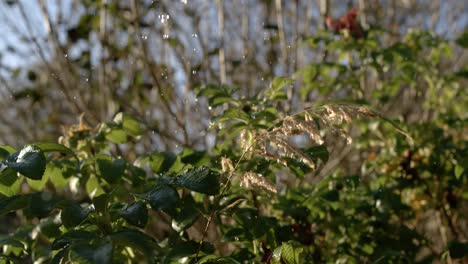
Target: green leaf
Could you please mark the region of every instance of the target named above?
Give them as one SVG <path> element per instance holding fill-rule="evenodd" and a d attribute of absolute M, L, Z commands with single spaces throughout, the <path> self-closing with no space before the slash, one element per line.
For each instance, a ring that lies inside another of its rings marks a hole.
<path fill-rule="evenodd" d="M 126 161 L 122 159 L 109 160 L 111 159 L 109 157 L 103 156 L 102 158 L 98 158 L 96 161 L 99 173 L 100 176 L 104 178 L 107 182 L 111 184 L 115 183 L 123 177 L 125 171 L 126 165 Z"/>
<path fill-rule="evenodd" d="M 56 189 L 62 189 L 67 185 L 68 181 L 69 180 L 65 179 L 61 168 L 57 167 L 53 162 L 51 162 L 47 164 L 46 169 L 43 177 L 47 177 L 52 183 Z"/>
<path fill-rule="evenodd" d="M 15 195 L 16 195 L 20 192 L 20 188 L 22 183 L 24 179 L 22 175 L 19 179 L 17 176 L 17 172 L 15 171 L 10 171 L 7 177 L 3 174 L 0 174 L 0 177 L 2 177 L 2 181 L 6 181 L 8 177 L 9 179 L 14 181 L 9 185 L 5 185 L 1 183 L 0 184 L 0 193 L 8 197 Z M 10 170 L 11 169 L 6 169 L 8 170 Z M 5 171 L 2 172 L 6 172 L 6 170 Z"/>
<path fill-rule="evenodd" d="M 195 151 L 191 149 L 185 147 L 183 151 L 180 155 L 181 159 L 181 162 L 195 166 L 199 166 L 208 165 L 210 162 L 210 158 L 206 151 Z"/>
<path fill-rule="evenodd" d="M 150 259 L 154 252 L 158 247 L 155 240 L 143 233 L 136 230 L 124 229 L 125 230 L 118 231 L 110 235 L 110 237 L 115 245 L 118 245 L 126 247 L 136 248 L 144 254 Z"/>
<path fill-rule="evenodd" d="M 34 145 L 40 148 L 44 153 L 53 152 L 58 152 L 72 156 L 78 160 L 78 158 L 74 152 L 70 149 L 60 144 L 56 143 L 43 142 L 41 143 L 35 143 Z"/>
<path fill-rule="evenodd" d="M 52 193 L 46 192 L 39 192 L 31 194 L 30 198 L 29 207 L 28 207 L 24 210 L 26 215 L 29 215 L 34 217 L 43 218 L 49 215 L 52 210 L 56 207 L 58 201 L 56 197 L 54 197 Z"/>
<path fill-rule="evenodd" d="M 71 253 L 71 260 L 74 261 L 76 260 L 81 263 L 101 263 L 105 264 L 107 263 L 111 263 L 112 259 L 112 251 L 113 247 L 111 239 L 108 237 L 103 238 L 90 240 L 83 240 L 72 244 L 69 249 Z"/>
<path fill-rule="evenodd" d="M 87 194 L 92 198 L 99 196 L 105 193 L 105 192 L 101 186 L 100 187 L 100 183 L 97 177 L 91 176 L 87 181 L 85 186 Z"/>
<path fill-rule="evenodd" d="M 171 260 L 178 260 L 185 257 L 193 255 L 196 253 L 199 247 L 199 243 L 197 243 L 194 241 L 178 241 L 176 245 L 177 246 L 172 247 L 171 249 L 166 256 L 166 263 Z"/>
<path fill-rule="evenodd" d="M 45 172 L 44 175 L 41 180 L 34 180 L 27 178 L 26 180 L 28 184 L 33 190 L 38 191 L 42 190 L 46 184 L 48 180 L 48 176 Z"/>
<path fill-rule="evenodd" d="M 275 249 L 273 253 L 273 257 L 274 263 L 275 263 L 298 264 L 303 263 L 303 259 L 302 254 L 304 250 L 304 248 L 300 246 L 300 244 L 296 242 L 292 241 L 287 241 L 289 242 L 283 242 L 281 246 Z"/>
<path fill-rule="evenodd" d="M 3 246 L 7 245 L 23 249 L 25 249 L 25 245 L 21 241 L 14 238 L 9 237 L 7 238 L 0 239 L 0 245 Z"/>
<path fill-rule="evenodd" d="M 317 159 L 317 158 L 321 160 L 325 163 L 328 161 L 329 157 L 329 153 L 327 147 L 324 145 L 318 145 L 320 146 L 315 146 L 307 149 L 303 151 L 312 159 Z"/>
<path fill-rule="evenodd" d="M 179 185 L 191 190 L 202 193 L 210 195 L 214 195 L 218 193 L 220 188 L 220 184 L 219 180 L 220 176 L 217 172 L 213 171 L 207 167 L 203 166 L 201 167 L 193 168 L 186 171 L 180 176 L 177 179 L 176 183 Z"/>
<path fill-rule="evenodd" d="M 16 195 L 11 197 L 10 197 L 0 200 L 0 215 L 1 215 L 21 209 L 26 208 L 29 204 L 30 195 Z"/>
<path fill-rule="evenodd" d="M 168 172 L 174 165 L 176 165 L 177 160 L 178 156 L 171 152 L 157 152 L 152 154 L 149 157 L 149 164 L 152 171 L 157 174 L 160 174 Z"/>
<path fill-rule="evenodd" d="M 87 209 L 82 208 L 78 203 L 67 201 L 60 206 L 62 209 L 61 215 L 61 220 L 64 226 L 69 229 L 70 228 L 77 226 L 83 222 L 87 217 L 89 213 L 89 210 Z"/>
<path fill-rule="evenodd" d="M 456 179 L 459 179 L 462 174 L 463 174 L 464 170 L 464 169 L 461 165 L 457 164 L 455 167 L 454 171 L 454 175 Z"/>
<path fill-rule="evenodd" d="M 238 261 L 233 258 L 227 257 L 219 257 L 215 255 L 209 255 L 204 257 L 198 262 L 196 263 L 201 264 L 209 264 L 213 263 L 224 264 L 238 264 L 242 263 Z"/>
<path fill-rule="evenodd" d="M 55 250 L 61 249 L 67 246 L 72 243 L 83 240 L 89 240 L 97 237 L 94 233 L 87 231 L 77 229 L 79 230 L 71 230 L 58 238 L 54 240 L 51 246 L 52 249 Z"/>
<path fill-rule="evenodd" d="M 119 144 L 126 143 L 127 141 L 127 136 L 124 130 L 122 129 L 113 128 L 112 130 L 105 135 L 106 139 L 114 143 Z"/>
<path fill-rule="evenodd" d="M 5 159 L 12 154 L 16 152 L 17 152 L 13 147 L 5 145 L 1 146 L 0 147 L 0 160 L 4 160 Z"/>
<path fill-rule="evenodd" d="M 121 124 L 123 129 L 124 130 L 129 134 L 136 137 L 136 136 L 140 136 L 142 133 L 142 129 L 141 125 L 136 119 L 129 115 L 120 112 L 115 116 L 114 120 L 117 124 Z"/>
<path fill-rule="evenodd" d="M 292 84 L 294 81 L 294 79 L 289 77 L 278 77 L 274 78 L 269 89 L 265 92 L 265 95 L 271 100 L 285 99 L 286 95 L 283 89 L 285 87 Z"/>
<path fill-rule="evenodd" d="M 17 181 L 18 177 L 16 170 L 10 168 L 6 168 L 1 171 L 0 172 L 0 185 L 7 186 L 11 186 Z"/>
<path fill-rule="evenodd" d="M 234 121 L 240 121 L 246 124 L 248 124 L 250 120 L 250 116 L 241 109 L 237 108 L 230 108 L 227 110 L 215 120 L 218 122 Z"/>
<path fill-rule="evenodd" d="M 132 203 L 124 206 L 119 213 L 120 216 L 126 220 L 129 224 L 137 226 L 143 228 L 145 227 L 148 221 L 148 212 L 145 203 L 144 203 L 140 201 L 137 201 Z"/>
<path fill-rule="evenodd" d="M 179 196 L 176 190 L 172 187 L 168 185 L 163 184 L 163 185 L 156 186 L 156 188 L 145 195 L 143 197 L 151 206 L 154 210 L 160 210 L 165 212 L 171 215 L 175 215 L 177 206 L 179 201 Z"/>
<path fill-rule="evenodd" d="M 463 32 L 458 38 L 457 37 L 456 43 L 460 46 L 464 48 L 468 48 L 468 31 Z"/>
<path fill-rule="evenodd" d="M 35 180 L 40 180 L 45 172 L 46 164 L 46 157 L 41 149 L 34 145 L 27 145 L 20 151 L 16 158 L 13 162 L 8 161 L 3 163 L 9 168 L 14 169 L 26 177 Z"/>
<path fill-rule="evenodd" d="M 232 96 L 233 90 L 231 87 L 224 85 L 219 86 L 217 85 L 208 85 L 198 89 L 197 96 L 203 96 L 208 98 L 208 102 L 209 106 L 214 107 L 215 107 L 224 103 L 229 102 L 235 102 L 235 100 Z"/>

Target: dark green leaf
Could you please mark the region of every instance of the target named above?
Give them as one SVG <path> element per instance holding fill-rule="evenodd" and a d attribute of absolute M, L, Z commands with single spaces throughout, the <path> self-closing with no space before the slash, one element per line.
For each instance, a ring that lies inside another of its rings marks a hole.
<path fill-rule="evenodd" d="M 14 195 L 16 196 L 9 197 L 2 200 L 0 200 L 0 215 L 1 215 L 21 209 L 22 209 L 28 206 L 29 204 L 30 195 Z"/>
<path fill-rule="evenodd" d="M 20 248 L 25 249 L 25 245 L 21 241 L 14 238 L 2 238 L 4 239 L 0 239 L 0 244 L 1 246 L 8 245 Z"/>
<path fill-rule="evenodd" d="M 7 186 L 11 186 L 17 181 L 18 177 L 16 170 L 10 168 L 6 168 L 1 171 L 0 172 L 0 185 Z"/>
<path fill-rule="evenodd" d="M 13 147 L 5 145 L 1 146 L 0 147 L 0 160 L 4 160 L 5 159 L 10 155 L 16 152 L 17 152 Z"/>
<path fill-rule="evenodd" d="M 122 159 L 118 159 L 112 160 L 102 157 L 104 158 L 98 158 L 96 162 L 98 167 L 99 173 L 107 182 L 111 184 L 115 183 L 123 177 L 126 166 L 126 161 Z"/>
<path fill-rule="evenodd" d="M 9 168 L 15 169 L 18 172 L 27 177 L 32 179 L 37 180 L 41 179 L 45 171 L 46 165 L 46 157 L 41 149 L 34 145 L 28 145 L 23 148 L 19 153 L 14 161 L 3 162 Z"/>
<path fill-rule="evenodd" d="M 174 164 L 175 164 L 177 160 L 177 156 L 173 153 L 169 152 L 156 152 L 158 153 L 153 153 L 149 158 L 149 163 L 150 167 L 154 173 L 160 174 L 169 171 Z"/>
<path fill-rule="evenodd" d="M 321 160 L 325 163 L 328 161 L 329 157 L 329 153 L 327 147 L 324 145 L 319 145 L 321 146 L 316 146 L 309 148 L 303 151 L 307 154 L 307 155 L 313 159 L 317 159 L 317 158 Z"/>
<path fill-rule="evenodd" d="M 460 46 L 464 48 L 468 48 L 468 31 L 463 32 L 458 38 L 457 37 L 456 43 Z"/>
<path fill-rule="evenodd" d="M 136 230 L 132 230 L 128 229 L 129 230 L 122 230 L 114 233 L 110 235 L 111 238 L 114 244 L 127 247 L 135 248 L 144 253 L 147 257 L 151 257 L 154 253 L 158 246 L 156 243 L 156 241 L 147 235 Z"/>
<path fill-rule="evenodd" d="M 238 261 L 233 258 L 227 257 L 219 257 L 215 255 L 209 255 L 204 257 L 198 262 L 196 263 L 201 264 L 209 264 L 213 263 L 224 264 L 238 264 L 242 263 Z"/>
<path fill-rule="evenodd" d="M 119 214 L 121 217 L 125 219 L 128 223 L 139 227 L 144 228 L 147 223 L 148 219 L 148 212 L 145 203 L 144 203 L 140 201 L 137 201 L 130 204 L 125 205 L 121 210 Z"/>
<path fill-rule="evenodd" d="M 25 214 L 35 217 L 42 218 L 48 216 L 52 210 L 56 207 L 58 201 L 56 197 L 54 197 L 52 193 L 46 192 L 39 192 L 31 194 L 30 198 L 29 207 L 25 209 Z"/>
<path fill-rule="evenodd" d="M 51 248 L 54 250 L 57 250 L 65 247 L 71 243 L 72 243 L 83 240 L 89 240 L 97 237 L 96 236 L 95 234 L 91 232 L 83 230 L 71 230 L 53 241 Z"/>
<path fill-rule="evenodd" d="M 179 196 L 176 190 L 172 187 L 168 185 L 158 185 L 155 189 L 144 195 L 145 200 L 149 203 L 154 210 L 160 210 L 165 212 L 171 215 L 175 215 L 177 206 L 179 201 Z"/>
<path fill-rule="evenodd" d="M 86 219 L 89 213 L 89 210 L 87 209 L 82 208 L 78 203 L 72 202 L 66 202 L 64 206 L 63 207 L 61 214 L 61 218 L 63 225 L 67 228 L 71 228 L 77 226 Z"/>
<path fill-rule="evenodd" d="M 60 144 L 54 143 L 44 142 L 40 142 L 42 143 L 35 143 L 34 145 L 40 148 L 44 153 L 51 152 L 58 152 L 72 156 L 78 160 L 78 158 L 74 152 L 70 149 Z"/>
<path fill-rule="evenodd" d="M 82 240 L 78 242 L 71 244 L 69 249 L 71 253 L 71 261 L 78 261 L 81 263 L 102 263 L 104 264 L 112 262 L 112 251 L 113 247 L 111 239 L 108 237 L 103 238 L 90 240 Z"/>
<path fill-rule="evenodd" d="M 177 184 L 191 190 L 202 193 L 210 195 L 214 195 L 218 193 L 220 188 L 220 183 L 219 181 L 220 177 L 219 173 L 213 171 L 207 167 L 203 166 L 201 167 L 193 168 L 188 170 L 178 177 Z"/>
<path fill-rule="evenodd" d="M 199 247 L 199 243 L 197 243 L 194 241 L 179 241 L 175 246 L 171 248 L 166 257 L 167 262 L 171 260 L 178 260 L 185 257 L 193 255 L 196 253 Z"/>

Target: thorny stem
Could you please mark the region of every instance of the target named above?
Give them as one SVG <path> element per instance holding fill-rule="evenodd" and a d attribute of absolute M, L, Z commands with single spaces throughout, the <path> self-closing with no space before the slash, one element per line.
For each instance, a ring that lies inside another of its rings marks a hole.
<path fill-rule="evenodd" d="M 259 139 L 272 132 L 272 128 L 283 121 L 288 117 L 296 116 L 302 114 L 311 110 L 316 110 L 321 107 L 308 107 L 301 111 L 276 119 L 273 124 L 268 127 L 265 132 L 260 134 L 256 135 L 250 144 L 246 148 L 242 153 L 240 157 L 230 172 L 226 182 L 221 190 L 220 194 L 218 196 L 218 201 L 226 193 L 235 174 L 235 172 L 246 155 L 249 152 Z M 381 114 L 372 110 L 365 108 L 368 112 L 368 116 L 373 117 L 377 117 L 389 123 L 400 133 L 406 137 L 411 146 L 414 142 L 411 136 L 394 122 Z M 209 216 L 200 241 L 195 258 L 198 258 L 203 242 L 206 237 L 209 227 L 213 219 L 218 212 L 218 209 L 214 209 Z M 345 104 L 336 104 L 339 105 L 347 105 Z"/>

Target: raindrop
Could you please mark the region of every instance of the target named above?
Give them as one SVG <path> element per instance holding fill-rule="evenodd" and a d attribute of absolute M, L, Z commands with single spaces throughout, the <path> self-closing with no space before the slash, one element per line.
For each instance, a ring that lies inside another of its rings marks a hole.
<path fill-rule="evenodd" d="M 198 35 L 195 33 L 194 32 L 191 36 L 194 38 L 198 38 Z"/>
<path fill-rule="evenodd" d="M 234 239 L 236 240 L 234 241 L 239 241 L 239 237 L 236 236 Z"/>
<path fill-rule="evenodd" d="M 148 36 L 146 35 L 142 35 L 142 37 L 140 37 L 144 40 L 147 40 L 148 38 Z"/>
<path fill-rule="evenodd" d="M 169 34 L 163 34 L 163 39 L 168 39 L 169 38 Z"/>
<path fill-rule="evenodd" d="M 68 54 L 65 54 L 64 57 L 67 58 L 68 56 Z"/>
<path fill-rule="evenodd" d="M 159 17 L 158 18 L 163 24 L 167 22 L 170 18 L 169 14 L 161 14 L 157 16 Z"/>
<path fill-rule="evenodd" d="M 210 106 L 209 105 L 208 110 L 212 110 L 212 107 Z"/>
<path fill-rule="evenodd" d="M 195 71 L 194 69 L 192 72 L 193 75 L 196 75 L 197 73 L 196 69 Z"/>

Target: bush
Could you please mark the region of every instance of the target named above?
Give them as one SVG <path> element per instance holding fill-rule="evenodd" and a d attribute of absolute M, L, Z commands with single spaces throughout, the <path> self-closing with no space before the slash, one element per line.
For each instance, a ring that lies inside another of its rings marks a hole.
<path fill-rule="evenodd" d="M 325 262 L 348 263 L 414 263 L 467 257 L 466 205 L 468 197 L 466 111 L 467 97 L 461 84 L 467 72 L 445 73 L 437 67 L 450 53 L 450 44 L 436 36 L 423 32 L 409 32 L 404 41 L 384 46 L 385 31 L 370 31 L 365 38 L 351 39 L 321 33 L 303 43 L 312 47 L 326 44 L 331 61 L 308 65 L 291 77 L 276 77 L 265 91 L 251 98 L 238 98 L 235 87 L 208 85 L 199 88 L 198 95 L 207 99 L 213 112 L 212 131 L 218 136 L 214 148 L 203 151 L 185 148 L 180 153 L 160 152 L 138 154 L 138 142 L 146 128 L 130 115 L 120 113 L 110 122 L 91 128 L 82 122 L 70 128 L 58 143 L 35 143 L 18 150 L 8 146 L 0 147 L 1 170 L 0 175 L 0 213 L 7 224 L 2 227 L 3 262 L 52 262 L 131 263 L 135 262 L 170 263 L 320 263 Z M 401 87 L 425 96 L 402 116 L 407 124 L 384 117 L 375 110 L 401 92 Z M 279 111 L 293 88 L 298 86 L 304 109 L 294 113 Z M 310 94 L 337 95 L 341 101 L 309 103 Z M 359 85 L 364 77 L 376 87 L 368 88 Z M 414 116 L 431 115 L 421 123 L 410 119 Z M 459 45 L 466 47 L 466 43 L 460 38 Z"/>

